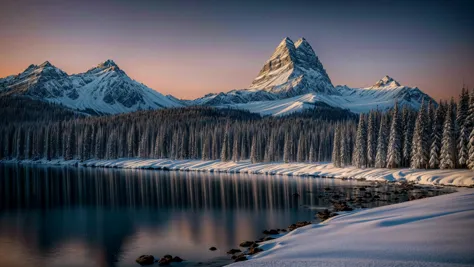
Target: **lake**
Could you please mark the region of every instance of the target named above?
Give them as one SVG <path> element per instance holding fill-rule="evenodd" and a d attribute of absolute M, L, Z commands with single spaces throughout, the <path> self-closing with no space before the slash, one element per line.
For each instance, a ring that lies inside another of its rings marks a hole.
<path fill-rule="evenodd" d="M 297 221 L 314 220 L 316 210 L 330 206 L 328 200 L 319 196 L 330 188 L 336 189 L 344 195 L 352 196 L 354 187 L 369 183 L 334 179 L 236 174 L 185 172 L 171 172 L 147 170 L 93 168 L 32 165 L 0 164 L 0 266 L 140 266 L 134 261 L 141 254 L 151 254 L 156 257 L 168 254 L 180 256 L 188 261 L 186 265 L 227 259 L 226 250 L 238 247 L 239 242 L 261 238 L 263 229 L 284 228 Z M 210 246 L 218 247 L 217 251 L 209 251 Z"/>

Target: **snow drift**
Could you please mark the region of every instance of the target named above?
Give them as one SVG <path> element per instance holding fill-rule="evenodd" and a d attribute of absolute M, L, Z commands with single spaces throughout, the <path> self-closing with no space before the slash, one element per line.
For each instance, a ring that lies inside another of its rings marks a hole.
<path fill-rule="evenodd" d="M 267 242 L 261 246 L 264 251 L 252 257 L 250 261 L 233 264 L 232 266 L 306 266 L 343 267 L 352 266 L 402 267 L 409 266 L 419 267 L 446 266 L 474 266 L 474 249 L 472 245 L 474 238 L 474 189 L 465 189 L 460 192 L 441 196 L 370 209 L 348 214 L 340 215 L 322 223 L 299 228 L 280 238 Z"/>

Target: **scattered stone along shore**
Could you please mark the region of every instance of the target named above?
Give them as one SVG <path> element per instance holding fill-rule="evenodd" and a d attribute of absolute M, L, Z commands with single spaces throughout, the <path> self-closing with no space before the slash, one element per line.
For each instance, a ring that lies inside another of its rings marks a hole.
<path fill-rule="evenodd" d="M 321 194 L 315 197 L 321 198 L 332 206 L 332 208 L 318 211 L 314 216 L 321 222 L 338 215 L 339 213 L 350 212 L 355 209 L 366 208 L 366 206 L 371 204 L 379 206 L 425 198 L 455 191 L 445 187 L 421 186 L 417 185 L 411 182 L 373 182 L 369 184 L 355 187 L 349 192 L 345 191 L 338 187 L 334 188 L 328 187 L 324 188 Z M 312 224 L 310 221 L 301 221 L 290 225 L 286 228 L 266 229 L 262 231 L 263 237 L 256 240 L 248 240 L 240 243 L 239 248 L 233 248 L 226 252 L 234 262 L 244 261 L 248 260 L 248 257 L 259 253 L 263 251 L 261 244 L 267 241 L 272 240 L 296 229 Z M 156 260 L 150 255 L 142 255 L 137 259 L 137 263 L 144 265 L 152 264 L 157 262 L 162 266 L 168 265 L 174 262 L 179 262 L 183 261 L 181 258 L 168 255 L 163 256 L 160 260 Z M 296 198 L 300 197 L 299 192 L 292 195 Z M 218 248 L 210 246 L 209 250 L 214 251 Z M 203 263 L 199 265 L 207 265 Z"/>
<path fill-rule="evenodd" d="M 333 208 L 318 211 L 314 216 L 322 222 L 343 212 L 350 212 L 355 209 L 366 208 L 366 206 L 371 204 L 379 206 L 430 197 L 455 191 L 445 187 L 421 186 L 417 185 L 411 182 L 382 182 L 376 181 L 366 185 L 354 187 L 349 193 L 338 187 L 334 188 L 326 187 L 318 197 L 329 203 Z M 262 231 L 263 237 L 256 240 L 248 240 L 240 243 L 239 248 L 233 248 L 226 252 L 234 262 L 247 261 L 248 257 L 259 253 L 263 251 L 261 244 L 267 241 L 272 240 L 296 229 L 312 224 L 310 221 L 301 221 L 290 225 L 286 228 L 266 229 Z M 167 254 L 158 260 L 150 255 L 143 255 L 137 258 L 136 262 L 142 265 L 150 265 L 157 262 L 160 266 L 164 266 L 169 265 L 174 262 L 181 262 L 184 260 L 179 257 L 173 257 Z M 299 192 L 292 195 L 296 198 L 300 197 Z M 216 251 L 217 247 L 210 247 L 209 250 Z M 200 263 L 196 265 L 204 265 L 206 264 Z"/>
<path fill-rule="evenodd" d="M 151 265 L 155 263 L 157 263 L 161 266 L 165 266 L 169 265 L 174 262 L 178 263 L 184 261 L 183 259 L 177 256 L 174 257 L 168 254 L 166 255 L 165 255 L 160 259 L 159 260 L 154 258 L 154 256 L 150 255 L 142 255 L 136 259 L 136 262 L 141 265 Z"/>

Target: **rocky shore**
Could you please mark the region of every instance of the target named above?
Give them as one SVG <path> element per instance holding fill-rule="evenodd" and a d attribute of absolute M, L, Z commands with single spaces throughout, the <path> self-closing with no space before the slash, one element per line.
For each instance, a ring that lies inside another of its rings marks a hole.
<path fill-rule="evenodd" d="M 437 186 L 424 186 L 418 185 L 412 182 L 393 182 L 377 181 L 354 187 L 348 192 L 338 188 L 325 187 L 317 196 L 326 202 L 330 203 L 327 209 L 317 210 L 313 221 L 304 221 L 296 222 L 284 228 L 265 229 L 261 232 L 263 236 L 256 240 L 248 240 L 240 242 L 239 247 L 233 248 L 227 251 L 228 259 L 212 260 L 208 262 L 188 262 L 185 266 L 222 266 L 234 262 L 246 261 L 251 257 L 263 251 L 262 245 L 266 242 L 279 238 L 299 228 L 315 223 L 323 222 L 340 214 L 361 210 L 370 206 L 381 206 L 415 200 L 455 192 L 454 188 Z M 185 261 L 178 256 L 165 255 L 159 259 L 149 255 L 143 255 L 137 258 L 136 262 L 141 265 L 148 265 L 157 264 L 160 266 L 172 265 Z M 300 194 L 297 192 L 293 194 L 293 198 L 299 198 Z M 208 249 L 212 251 L 217 250 L 216 246 Z"/>

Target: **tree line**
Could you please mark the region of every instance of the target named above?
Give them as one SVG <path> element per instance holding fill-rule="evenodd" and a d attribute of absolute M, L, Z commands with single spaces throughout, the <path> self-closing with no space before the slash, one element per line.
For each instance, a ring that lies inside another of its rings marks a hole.
<path fill-rule="evenodd" d="M 439 169 L 467 168 L 474 169 L 474 89 L 469 96 L 469 91 L 463 88 L 457 104 L 452 98 L 450 102 L 430 103 L 423 102 L 418 112 L 405 106 L 400 113 L 398 105 L 388 112 L 373 111 L 367 114 L 360 114 L 354 145 L 352 162 L 348 160 L 346 154 L 347 148 L 345 128 L 337 124 L 334 134 L 334 142 L 332 159 L 335 166 L 342 167 L 351 164 L 359 168 L 369 167 L 386 168 L 395 168 L 408 167 L 420 169 Z"/>
<path fill-rule="evenodd" d="M 325 119 L 316 119 L 314 114 L 307 114 L 301 117 L 293 116 L 279 118 L 271 117 L 262 118 L 258 115 L 243 111 L 228 109 L 219 109 L 208 107 L 191 107 L 187 108 L 148 111 L 141 111 L 122 115 L 68 119 L 59 121 L 10 123 L 0 129 L 0 158 L 13 159 L 63 159 L 67 160 L 76 159 L 83 160 L 96 159 L 138 158 L 202 159 L 207 160 L 238 161 L 248 159 L 255 163 L 279 161 L 290 162 L 314 162 L 331 160 L 334 132 L 337 125 L 345 128 L 348 133 L 346 142 L 350 154 L 353 146 L 353 137 L 356 131 L 356 119 L 352 116 L 345 116 L 346 120 L 329 119 L 334 111 L 326 108 L 317 113 Z"/>

